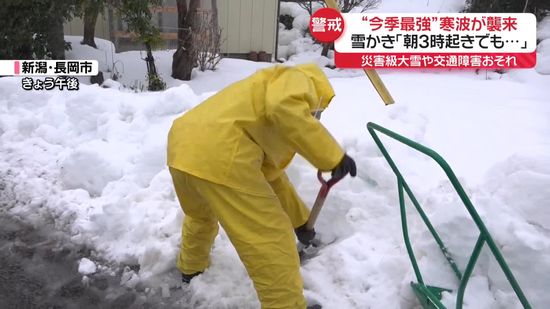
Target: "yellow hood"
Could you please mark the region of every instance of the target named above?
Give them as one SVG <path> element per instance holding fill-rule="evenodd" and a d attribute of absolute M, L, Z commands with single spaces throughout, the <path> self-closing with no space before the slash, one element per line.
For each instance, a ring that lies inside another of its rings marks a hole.
<path fill-rule="evenodd" d="M 310 64 L 304 64 L 296 65 L 295 68 L 307 75 L 313 83 L 315 88 L 318 95 L 321 100 L 319 108 L 323 110 L 327 108 L 332 99 L 335 95 L 334 91 L 327 77 L 323 71 L 318 65 L 312 63 Z M 317 106 L 313 106 L 312 110 L 317 109 Z"/>

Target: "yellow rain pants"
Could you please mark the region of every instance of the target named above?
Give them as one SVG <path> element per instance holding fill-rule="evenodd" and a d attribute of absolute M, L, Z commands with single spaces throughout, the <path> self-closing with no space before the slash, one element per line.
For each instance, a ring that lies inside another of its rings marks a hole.
<path fill-rule="evenodd" d="M 252 279 L 263 308 L 305 308 L 301 279 L 293 229 L 306 223 L 309 212 L 286 177 L 285 170 L 297 152 L 319 170 L 330 171 L 343 159 L 344 152 L 337 142 L 311 112 L 326 109 L 334 94 L 330 83 L 319 66 L 307 64 L 290 67 L 278 65 L 261 70 L 247 78 L 232 84 L 209 98 L 174 121 L 168 137 L 167 161 L 185 217 L 182 232 L 182 245 L 177 267 L 186 274 L 202 271 L 208 266 L 209 251 L 218 229 L 217 221 L 223 226 Z"/>
<path fill-rule="evenodd" d="M 208 266 L 211 247 L 218 230 L 218 220 L 235 247 L 253 282 L 263 308 L 283 308 L 302 309 L 307 306 L 303 294 L 303 284 L 299 271 L 300 263 L 295 244 L 295 239 L 291 221 L 282 206 L 277 196 L 267 197 L 251 195 L 199 178 L 178 170 L 170 168 L 177 195 L 185 215 L 182 236 L 182 249 L 178 258 L 177 265 L 181 272 L 189 274 L 204 270 Z M 293 215 L 301 216 L 297 220 L 303 224 L 307 219 L 307 212 L 293 211 Z M 285 180 L 281 179 L 276 186 L 283 186 Z M 286 195 L 286 189 L 279 193 Z M 295 198 L 288 194 L 285 198 Z"/>

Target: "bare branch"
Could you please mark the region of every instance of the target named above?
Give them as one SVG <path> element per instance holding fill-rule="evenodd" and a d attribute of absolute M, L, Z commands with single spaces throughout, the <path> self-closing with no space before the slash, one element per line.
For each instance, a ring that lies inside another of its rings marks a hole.
<path fill-rule="evenodd" d="M 215 20 L 212 16 L 211 12 L 207 11 L 202 11 L 197 16 L 196 25 L 193 32 L 193 49 L 196 54 L 198 67 L 201 71 L 210 70 L 214 70 L 221 59 L 220 51 L 222 43 L 221 36 L 222 32 L 220 28 L 215 25 Z"/>
<path fill-rule="evenodd" d="M 363 7 L 361 12 L 363 13 L 371 9 L 373 9 L 377 7 L 381 2 L 381 0 L 366 0 L 362 2 Z"/>

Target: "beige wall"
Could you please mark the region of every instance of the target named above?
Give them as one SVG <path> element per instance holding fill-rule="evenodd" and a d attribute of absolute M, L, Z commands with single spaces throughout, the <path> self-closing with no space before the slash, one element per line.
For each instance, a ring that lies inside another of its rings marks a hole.
<path fill-rule="evenodd" d="M 222 53 L 233 54 L 246 54 L 252 51 L 264 51 L 269 54 L 273 54 L 275 50 L 275 45 L 277 18 L 277 10 L 278 0 L 217 0 L 218 6 L 218 11 L 219 25 L 222 29 L 222 36 L 225 40 L 222 49 Z M 165 32 L 175 34 L 177 25 L 177 14 L 168 11 L 163 13 L 161 31 Z M 110 40 L 109 24 L 106 12 L 99 16 L 96 25 L 96 37 Z M 65 35 L 83 35 L 83 24 L 81 19 L 76 18 L 64 25 Z M 211 9 L 211 0 L 201 0 L 201 8 L 206 9 Z M 172 9 L 175 8 L 175 0 L 164 0 L 165 7 Z M 142 48 L 137 43 L 136 48 Z M 159 18 L 154 14 L 155 20 Z"/>
<path fill-rule="evenodd" d="M 224 52 L 229 53 L 247 53 L 251 51 L 264 51 L 271 55 L 274 51 L 276 30 L 277 0 L 218 0 L 218 7 L 219 23 L 222 30 L 222 35 L 226 40 L 223 47 Z"/>
<path fill-rule="evenodd" d="M 107 19 L 106 14 L 100 14 L 97 19 L 96 23 L 95 32 L 95 37 L 109 40 L 109 28 Z M 64 33 L 67 35 L 83 36 L 83 22 L 81 18 L 73 18 L 71 21 L 64 24 Z"/>

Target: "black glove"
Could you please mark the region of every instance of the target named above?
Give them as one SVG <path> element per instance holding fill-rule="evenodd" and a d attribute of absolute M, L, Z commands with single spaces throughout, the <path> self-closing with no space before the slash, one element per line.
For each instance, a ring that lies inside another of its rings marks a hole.
<path fill-rule="evenodd" d="M 310 245 L 316 234 L 315 229 L 309 230 L 307 229 L 306 224 L 303 225 L 295 229 L 295 233 L 298 239 L 302 244 L 306 245 Z"/>
<path fill-rule="evenodd" d="M 344 157 L 340 163 L 332 170 L 332 175 L 331 173 L 332 178 L 340 179 L 344 177 L 349 173 L 352 177 L 356 177 L 356 165 L 354 160 L 346 154 L 345 153 Z"/>

